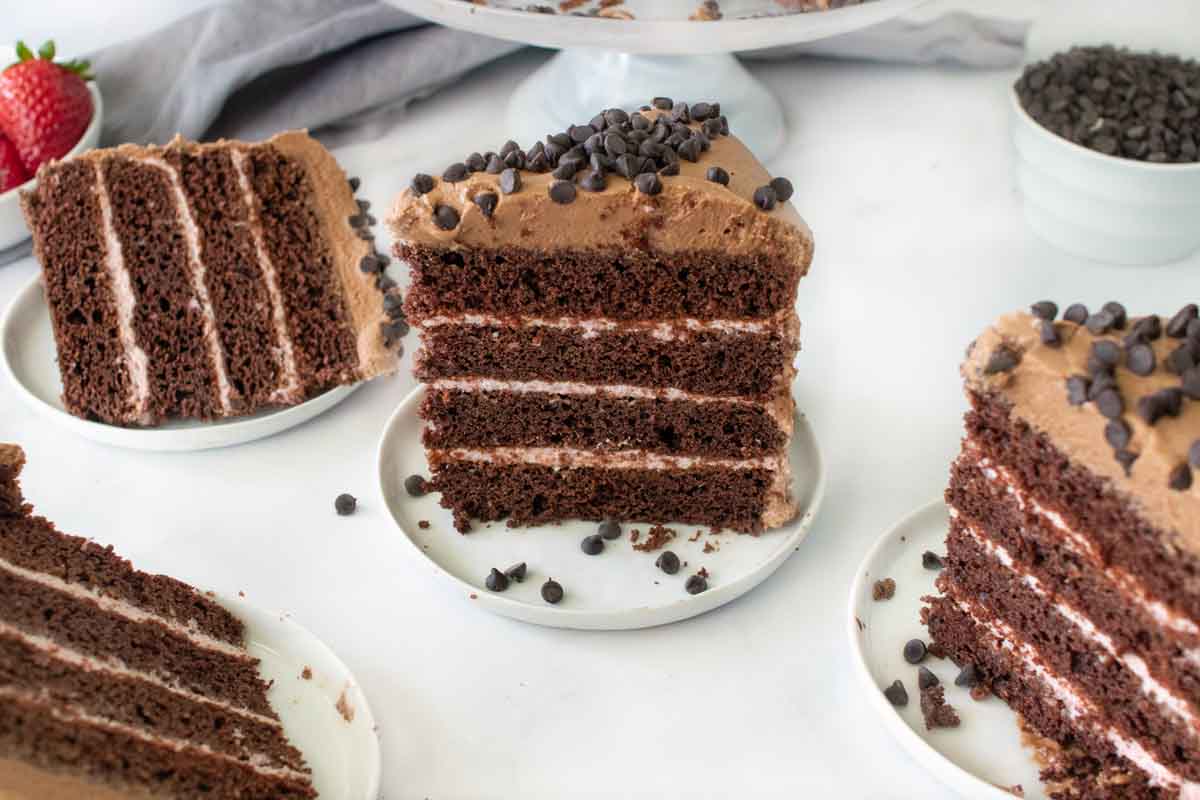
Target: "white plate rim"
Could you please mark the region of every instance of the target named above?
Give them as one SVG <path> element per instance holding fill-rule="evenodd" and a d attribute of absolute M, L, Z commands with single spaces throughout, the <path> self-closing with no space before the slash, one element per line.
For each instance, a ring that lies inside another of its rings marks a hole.
<path fill-rule="evenodd" d="M 34 303 L 45 303 L 40 270 L 15 295 L 0 318 L 0 362 L 10 383 L 28 406 L 41 416 L 59 424 L 81 436 L 105 444 L 131 449 L 161 452 L 195 451 L 239 445 L 277 434 L 306 422 L 338 404 L 361 386 L 361 382 L 331 389 L 298 405 L 269 412 L 247 418 L 185 428 L 123 428 L 76 417 L 44 400 L 28 387 L 17 373 L 10 357 L 10 347 L 18 348 L 15 330 L 18 317 Z"/>
<path fill-rule="evenodd" d="M 404 548 L 418 566 L 433 569 L 440 579 L 487 611 L 524 622 L 549 627 L 582 630 L 630 630 L 661 626 L 698 616 L 733 601 L 768 579 L 797 549 L 810 532 L 826 493 L 827 473 L 824 456 L 806 416 L 796 413 L 797 430 L 803 427 L 811 441 L 816 464 L 809 503 L 789 525 L 795 527 L 758 568 L 728 583 L 721 583 L 698 595 L 690 595 L 660 607 L 640 607 L 616 611 L 596 611 L 536 605 L 479 589 L 446 570 L 423 551 L 392 510 L 386 491 L 389 447 L 392 432 L 406 414 L 413 413 L 427 387 L 418 384 L 400 403 L 385 423 L 377 449 L 377 495 L 405 544 Z M 410 445 L 424 449 L 418 440 Z M 637 615 L 645 615 L 647 619 L 637 619 Z"/>
<path fill-rule="evenodd" d="M 934 500 L 910 512 L 884 532 L 871 546 L 857 568 L 849 593 L 846 630 L 855 670 L 862 686 L 873 690 L 867 692 L 868 703 L 883 721 L 886 729 L 903 749 L 926 770 L 951 789 L 963 796 L 988 800 L 1013 800 L 1014 795 L 967 770 L 938 751 L 911 729 L 887 700 L 871 672 L 862 645 L 862 639 L 858 624 L 860 605 L 869 597 L 868 588 L 873 566 L 883 550 L 901 531 L 912 526 L 927 515 L 944 515 L 948 521 L 947 508 L 943 500 Z"/>

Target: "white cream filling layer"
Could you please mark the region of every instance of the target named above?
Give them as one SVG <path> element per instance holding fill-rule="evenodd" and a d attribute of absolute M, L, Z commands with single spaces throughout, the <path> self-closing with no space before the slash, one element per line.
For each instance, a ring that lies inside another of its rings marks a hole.
<path fill-rule="evenodd" d="M 142 163 L 158 168 L 165 173 L 171 184 L 176 206 L 183 225 L 189 254 L 190 276 L 193 290 L 199 303 L 205 337 L 207 341 L 217 383 L 219 400 L 222 411 L 227 415 L 232 411 L 231 390 L 224 354 L 216 329 L 215 315 L 206 284 L 206 267 L 202 259 L 200 246 L 201 236 L 194 218 L 177 170 L 162 158 L 145 156 Z"/>
<path fill-rule="evenodd" d="M 594 467 L 614 469 L 681 470 L 706 467 L 733 469 L 761 469 L 778 472 L 786 468 L 786 456 L 774 456 L 749 459 L 732 459 L 685 456 L 668 456 L 640 450 L 629 450 L 606 453 L 568 448 L 544 447 L 499 447 L 486 449 L 459 448 L 429 451 L 431 460 L 439 458 L 451 460 L 506 464 L 529 464 L 559 468 L 575 468 Z"/>
<path fill-rule="evenodd" d="M 82 653 L 48 638 L 27 632 L 0 621 L 0 634 L 19 639 L 29 646 L 51 658 L 87 672 L 99 672 L 139 680 L 195 702 L 204 704 L 277 729 L 283 729 L 278 720 L 241 707 L 200 695 L 172 681 L 150 673 L 131 668 L 116 659 L 102 659 Z"/>
<path fill-rule="evenodd" d="M 285 307 L 277 273 L 266 249 L 254 200 L 254 194 L 245 165 L 246 156 L 244 152 L 235 147 L 230 149 L 231 158 L 247 210 L 250 232 L 254 242 L 258 263 L 266 285 L 271 305 L 273 324 L 279 344 L 276 355 L 280 367 L 281 381 L 279 386 L 270 396 L 270 401 L 284 403 L 295 402 L 301 398 L 302 394 L 293 345 L 288 330 Z"/>
<path fill-rule="evenodd" d="M 244 649 L 201 632 L 193 619 L 187 626 L 144 610 L 127 602 L 101 594 L 79 584 L 71 583 L 52 575 L 27 569 L 0 558 L 1 570 L 75 598 L 94 602 L 103 610 L 117 615 L 135 623 L 157 622 L 172 632 L 185 637 L 198 646 L 249 662 L 255 661 Z"/>
<path fill-rule="evenodd" d="M 667 341 L 685 337 L 689 334 L 698 332 L 750 334 L 781 332 L 787 328 L 786 315 L 782 314 L 763 320 L 741 320 L 731 319 L 701 320 L 693 318 L 682 318 L 652 322 L 617 320 L 601 317 L 587 318 L 566 316 L 557 318 L 525 316 L 503 317 L 484 314 L 436 315 L 422 321 L 419 327 L 426 329 L 449 325 L 505 327 L 510 325 L 578 330 L 585 339 L 597 337 L 601 334 L 616 331 L 640 333 L 647 333 L 656 339 Z"/>
<path fill-rule="evenodd" d="M 520 394 L 537 393 L 587 396 L 601 394 L 616 397 L 642 399 L 656 399 L 702 403 L 718 402 L 760 406 L 764 403 L 742 397 L 730 396 L 700 395 L 673 388 L 651 388 L 619 384 L 594 384 L 579 382 L 551 382 L 539 380 L 520 381 L 516 380 L 501 380 L 486 378 L 445 378 L 434 380 L 428 383 L 429 388 L 470 392 L 508 392 Z"/>
<path fill-rule="evenodd" d="M 143 729 L 113 720 L 89 714 L 79 709 L 56 706 L 49 703 L 49 699 L 42 693 L 8 687 L 0 687 L 0 698 L 24 701 L 42 706 L 48 714 L 63 722 L 74 724 L 85 724 L 125 735 L 155 745 L 165 747 L 175 752 L 198 752 L 210 757 L 237 764 L 244 764 L 261 775 L 306 782 L 310 780 L 310 775 L 291 768 L 270 766 L 270 759 L 261 754 L 244 762 L 232 754 L 216 751 L 207 745 L 151 733 Z"/>
<path fill-rule="evenodd" d="M 1047 686 L 1063 706 L 1069 720 L 1088 725 L 1105 737 L 1117 753 L 1146 774 L 1153 785 L 1180 791 L 1182 798 L 1193 799 L 1200 796 L 1200 784 L 1186 780 L 1163 765 L 1137 741 L 1127 737 L 1114 727 L 1103 723 L 1103 712 L 1088 699 L 1077 692 L 1064 680 L 1047 668 L 1036 648 L 1020 638 L 1010 626 L 995 620 L 984 621 L 971 604 L 957 599 L 955 604 L 995 638 L 999 647 L 1020 659 L 1030 673 Z"/>
<path fill-rule="evenodd" d="M 133 407 L 135 421 L 145 425 L 153 421 L 148 411 L 150 392 L 147 355 L 138 343 L 133 326 L 134 308 L 137 302 L 114 223 L 111 204 L 101 162 L 97 159 L 93 164 L 96 176 L 96 191 L 101 212 L 106 250 L 105 262 L 115 300 L 119 337 L 128 369 L 131 388 L 131 403 Z"/>

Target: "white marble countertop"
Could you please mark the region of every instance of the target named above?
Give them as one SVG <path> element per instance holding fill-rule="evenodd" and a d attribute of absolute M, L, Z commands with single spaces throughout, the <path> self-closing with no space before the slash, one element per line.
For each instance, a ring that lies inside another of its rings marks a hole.
<path fill-rule="evenodd" d="M 963 403 L 957 369 L 965 346 L 995 315 L 1040 299 L 1125 302 L 1133 312 L 1172 311 L 1200 285 L 1200 258 L 1153 270 L 1106 267 L 1059 254 L 1033 237 L 1022 221 L 1010 154 L 1006 93 L 1011 73 L 811 61 L 751 66 L 784 100 L 791 131 L 785 153 L 768 167 L 797 186 L 793 202 L 814 229 L 818 255 L 798 299 L 805 334 L 795 394 L 818 434 L 830 472 L 829 494 L 809 540 L 769 581 L 743 598 L 702 617 L 659 629 L 618 633 L 587 633 L 544 629 L 487 615 L 412 563 L 376 496 L 373 453 L 387 415 L 414 384 L 408 375 L 372 383 L 317 420 L 274 438 L 234 448 L 189 454 L 148 454 L 93 445 L 36 416 L 5 386 L 0 389 L 0 441 L 19 441 L 29 453 L 26 494 L 61 527 L 114 545 L 139 566 L 224 592 L 242 591 L 262 607 L 286 611 L 330 645 L 357 675 L 379 720 L 386 800 L 494 797 L 754 797 L 947 798 L 951 796 L 892 743 L 869 708 L 851 669 L 844 622 L 850 578 L 868 546 L 900 517 L 941 494 L 960 435 Z M 440 169 L 450 156 L 504 140 L 488 132 L 510 87 L 545 56 L 517 56 L 418 106 L 387 139 L 338 153 L 378 209 L 417 171 Z M 5 305 L 37 270 L 30 259 L 0 269 L 0 304 Z M 360 497 L 360 512 L 346 520 L 333 515 L 332 500 L 344 490 Z"/>

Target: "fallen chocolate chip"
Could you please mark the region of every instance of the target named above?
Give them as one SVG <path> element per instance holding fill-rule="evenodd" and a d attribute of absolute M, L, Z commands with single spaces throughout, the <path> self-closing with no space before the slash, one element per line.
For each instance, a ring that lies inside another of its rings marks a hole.
<path fill-rule="evenodd" d="M 1170 473 L 1168 483 L 1170 488 L 1176 491 L 1185 491 L 1192 486 L 1193 480 L 1191 467 L 1188 464 L 1184 463 L 1176 466 Z"/>
<path fill-rule="evenodd" d="M 1113 320 L 1113 328 L 1122 329 L 1125 327 L 1127 320 L 1127 313 L 1125 308 L 1121 303 L 1114 301 L 1109 301 L 1102 306 L 1102 311 L 1110 314 Z"/>
<path fill-rule="evenodd" d="M 643 173 L 636 176 L 634 183 L 639 192 L 652 196 L 661 193 L 663 187 L 660 177 L 655 173 Z"/>
<path fill-rule="evenodd" d="M 1060 347 L 1063 342 L 1053 321 L 1045 320 L 1040 321 L 1040 339 L 1043 345 L 1054 348 Z"/>
<path fill-rule="evenodd" d="M 906 661 L 911 664 L 917 664 L 924 660 L 927 654 L 927 648 L 924 642 L 919 639 L 911 639 L 904 645 L 903 652 L 903 656 Z"/>
<path fill-rule="evenodd" d="M 903 684 L 900 680 L 896 680 L 889 686 L 883 690 L 883 694 L 893 706 L 902 707 L 906 706 L 909 700 L 907 692 Z"/>
<path fill-rule="evenodd" d="M 1105 417 L 1109 419 L 1114 419 L 1120 417 L 1124 410 L 1124 402 L 1119 392 L 1115 389 L 1108 389 L 1098 394 L 1095 400 L 1095 403 L 1098 411 Z"/>
<path fill-rule="evenodd" d="M 596 555 L 600 553 L 604 550 L 604 540 L 599 534 L 586 536 L 581 542 L 581 550 L 588 555 Z"/>
<path fill-rule="evenodd" d="M 354 514 L 357 508 L 357 501 L 355 497 L 344 492 L 336 497 L 334 505 L 336 513 L 341 516 L 348 516 Z"/>
<path fill-rule="evenodd" d="M 977 670 L 973 663 L 967 663 L 962 669 L 954 681 L 957 686 L 968 688 L 973 688 L 979 684 L 979 678 Z"/>
<path fill-rule="evenodd" d="M 774 190 L 778 202 L 782 203 L 788 201 L 794 192 L 794 188 L 790 181 L 783 177 L 776 177 L 770 181 L 769 185 Z"/>
<path fill-rule="evenodd" d="M 1067 378 L 1066 382 L 1068 401 L 1071 406 L 1078 406 L 1084 404 L 1088 399 L 1088 393 L 1090 385 L 1090 379 L 1081 375 L 1074 375 Z"/>
<path fill-rule="evenodd" d="M 665 573 L 670 575 L 674 575 L 679 571 L 681 564 L 679 557 L 672 551 L 666 550 L 658 556 L 655 562 L 655 566 Z"/>
<path fill-rule="evenodd" d="M 603 538 L 607 540 L 613 540 L 617 539 L 621 536 L 622 530 L 620 524 L 616 520 L 610 519 L 605 519 L 598 527 L 598 534 Z"/>
<path fill-rule="evenodd" d="M 1069 306 L 1065 311 L 1063 316 L 1064 320 L 1080 325 L 1085 325 L 1089 317 L 1089 313 L 1086 306 L 1080 303 L 1076 303 Z"/>
<path fill-rule="evenodd" d="M 604 191 L 607 185 L 607 179 L 601 171 L 594 170 L 589 172 L 580 180 L 579 185 L 583 190 L 590 192 L 599 192 Z"/>
<path fill-rule="evenodd" d="M 1156 359 L 1154 349 L 1148 344 L 1139 343 L 1128 347 L 1126 355 L 1126 364 L 1131 371 L 1140 376 L 1150 375 L 1156 367 Z"/>
<path fill-rule="evenodd" d="M 562 585 L 550 578 L 542 586 L 540 592 L 544 601 L 550 604 L 557 604 L 564 598 L 564 591 Z"/>
<path fill-rule="evenodd" d="M 428 490 L 428 483 L 424 477 L 418 474 L 414 474 L 407 477 L 404 482 L 404 486 L 407 493 L 413 497 L 420 497 L 425 495 Z"/>
<path fill-rule="evenodd" d="M 576 199 L 576 187 L 572 182 L 563 180 L 556 180 L 550 184 L 548 191 L 550 198 L 555 202 L 559 204 L 569 204 Z"/>
<path fill-rule="evenodd" d="M 348 178 L 348 184 L 352 192 L 357 192 L 361 185 L 361 181 L 359 177 L 354 176 Z"/>
<path fill-rule="evenodd" d="M 1040 301 L 1033 304 L 1030 309 L 1032 314 L 1040 319 L 1052 321 L 1057 317 L 1058 311 L 1058 307 L 1056 303 L 1048 301 Z"/>
<path fill-rule="evenodd" d="M 436 226 L 443 230 L 454 230 L 458 225 L 460 218 L 458 211 L 452 207 L 445 205 L 439 205 L 434 209 L 433 218 Z"/>
<path fill-rule="evenodd" d="M 698 573 L 689 577 L 685 583 L 685 590 L 692 595 L 697 595 L 707 590 L 708 586 L 706 578 Z"/>
<path fill-rule="evenodd" d="M 493 567 L 485 580 L 485 585 L 488 590 L 495 592 L 504 592 L 509 586 L 509 578 L 502 572 Z"/>
<path fill-rule="evenodd" d="M 922 555 L 922 565 L 924 569 L 938 571 L 944 569 L 944 561 L 942 557 L 931 551 L 925 551 Z"/>
<path fill-rule="evenodd" d="M 515 168 L 507 168 L 500 174 L 499 185 L 501 192 L 506 195 L 512 194 L 520 190 L 522 183 L 520 174 Z"/>
<path fill-rule="evenodd" d="M 1020 361 L 1020 354 L 1005 344 L 999 344 L 991 354 L 983 370 L 985 375 L 991 375 L 1008 372 L 1016 368 Z"/>
<path fill-rule="evenodd" d="M 920 666 L 918 672 L 918 686 L 920 690 L 924 690 L 939 685 L 940 681 L 936 675 L 928 667 Z"/>
<path fill-rule="evenodd" d="M 519 583 L 523 581 L 527 574 L 527 566 L 526 562 L 520 562 L 511 566 L 504 571 L 505 576 L 514 581 Z"/>
<path fill-rule="evenodd" d="M 473 201 L 479 208 L 484 217 L 491 218 L 498 204 L 498 194 L 490 193 L 481 193 L 474 196 Z"/>
<path fill-rule="evenodd" d="M 1189 324 L 1200 316 L 1200 308 L 1195 304 L 1188 304 L 1183 307 L 1171 318 L 1166 327 L 1166 331 L 1167 335 L 1173 338 L 1182 338 L 1186 336 Z"/>
<path fill-rule="evenodd" d="M 468 167 L 462 162 L 452 164 L 446 168 L 442 175 L 444 181 L 452 183 L 464 180 L 468 177 L 469 173 Z"/>
<path fill-rule="evenodd" d="M 765 211 L 769 211 L 774 208 L 778 200 L 776 192 L 770 185 L 757 188 L 753 195 L 753 200 L 756 206 Z"/>
<path fill-rule="evenodd" d="M 1126 448 L 1131 439 L 1131 430 L 1126 422 L 1121 419 L 1112 419 L 1105 425 L 1105 440 L 1112 446 L 1114 450 L 1122 450 Z"/>

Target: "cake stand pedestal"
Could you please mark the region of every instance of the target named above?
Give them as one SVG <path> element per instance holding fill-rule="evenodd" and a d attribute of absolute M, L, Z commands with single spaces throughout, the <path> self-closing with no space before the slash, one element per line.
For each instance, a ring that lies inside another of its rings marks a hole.
<path fill-rule="evenodd" d="M 514 89 L 508 104 L 507 121 L 512 138 L 524 144 L 574 124 L 586 123 L 598 110 L 611 107 L 638 108 L 657 95 L 690 102 L 719 100 L 734 132 L 764 162 L 780 152 L 786 137 L 785 113 L 777 98 L 732 55 L 736 52 L 812 41 L 861 29 L 909 11 L 926 0 L 870 0 L 860 5 L 813 13 L 783 13 L 774 0 L 727 0 L 721 3 L 724 19 L 704 22 L 688 20 L 699 4 L 698 0 L 628 0 L 620 7 L 635 15 L 633 20 L 532 13 L 521 10 L 527 3 L 496 0 L 485 6 L 454 0 L 388 0 L 411 13 L 448 26 L 488 36 L 558 49 L 559 53 Z"/>

